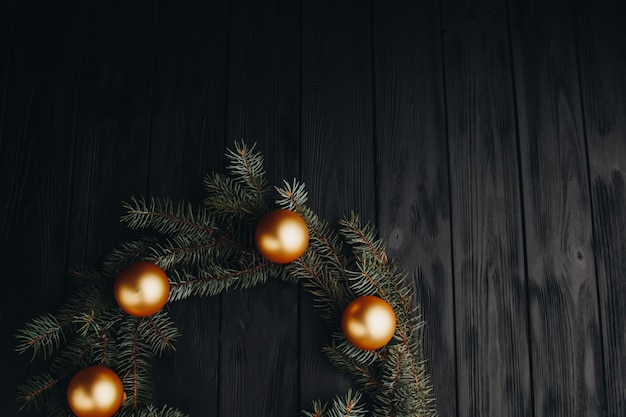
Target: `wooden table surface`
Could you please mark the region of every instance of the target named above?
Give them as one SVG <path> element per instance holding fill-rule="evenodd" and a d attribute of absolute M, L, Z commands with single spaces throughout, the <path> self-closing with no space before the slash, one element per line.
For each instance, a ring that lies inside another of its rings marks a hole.
<path fill-rule="evenodd" d="M 426 353 L 441 417 L 613 417 L 626 415 L 626 7 L 624 1 L 578 0 L 390 1 L 368 0 L 94 1 L 7 0 L 0 2 L 0 254 L 3 288 L 0 305 L 0 407 L 2 416 L 36 416 L 16 411 L 16 386 L 42 366 L 14 353 L 16 329 L 35 315 L 55 310 L 69 291 L 65 272 L 73 265 L 97 266 L 115 246 L 138 235 L 118 222 L 124 200 L 141 195 L 201 202 L 203 175 L 225 168 L 224 151 L 241 138 L 264 153 L 269 181 L 277 186 L 296 177 L 306 183 L 312 208 L 333 226 L 352 210 L 377 225 L 391 255 L 407 273 L 426 321 Z M 194 416 L 296 416 L 315 399 L 328 400 L 352 384 L 319 353 L 334 330 L 315 315 L 309 295 L 297 285 L 273 281 L 258 288 L 168 305 L 182 332 L 175 354 L 160 358 L 154 365 L 154 401 L 174 405 Z"/>

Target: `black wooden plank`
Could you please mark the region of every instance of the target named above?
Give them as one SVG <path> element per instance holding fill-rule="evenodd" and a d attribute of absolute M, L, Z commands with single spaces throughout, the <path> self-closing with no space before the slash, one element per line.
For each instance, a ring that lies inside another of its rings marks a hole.
<path fill-rule="evenodd" d="M 626 297 L 626 264 L 625 260 L 626 248 L 626 193 L 624 188 L 626 173 L 626 60 L 624 53 L 626 49 L 626 4 L 621 1 L 582 1 L 577 3 L 578 45 L 582 98 L 587 138 L 591 191 L 593 225 L 600 306 L 601 334 L 596 337 L 602 337 L 606 396 L 599 399 L 603 404 L 603 416 L 626 416 L 626 362 L 623 357 L 626 350 L 626 305 L 624 301 Z"/>
<path fill-rule="evenodd" d="M 228 146 L 232 148 L 233 141 L 243 139 L 249 144 L 257 143 L 264 156 L 269 183 L 273 185 L 282 185 L 282 178 L 290 179 L 297 176 L 299 148 L 299 53 L 299 3 L 287 0 L 280 0 L 265 4 L 251 0 L 230 1 L 230 32 L 228 100 L 226 134 Z M 297 385 L 299 360 L 298 341 L 298 287 L 272 279 L 267 283 L 243 292 L 239 291 L 222 294 L 220 364 L 220 415 L 227 416 L 279 416 L 298 415 L 299 410 Z"/>
<path fill-rule="evenodd" d="M 310 207 L 333 227 L 338 226 L 338 221 L 352 210 L 359 214 L 363 222 L 376 222 L 375 165 L 375 149 L 373 135 L 373 118 L 371 5 L 369 1 L 351 1 L 337 2 L 325 0 L 302 4 L 302 160 L 301 177 L 307 185 Z M 343 396 L 351 383 L 348 378 L 332 367 L 320 352 L 321 347 L 329 342 L 331 332 L 339 331 L 339 322 L 335 326 L 324 323 L 311 308 L 312 301 L 305 292 L 302 297 L 301 325 L 302 367 L 300 388 L 303 408 L 309 409 L 312 399 L 327 401 L 338 395 Z"/>
<path fill-rule="evenodd" d="M 14 15 L 16 7 L 15 0 L 0 2 L 0 146 L 2 146 L 2 136 L 4 121 L 5 105 L 6 105 L 8 86 L 8 75 L 9 65 L 11 58 L 11 50 L 15 17 Z"/>
<path fill-rule="evenodd" d="M 388 255 L 397 259 L 401 269 L 408 273 L 416 290 L 416 300 L 426 321 L 425 334 L 425 348 L 439 414 L 443 416 L 456 416 L 456 376 L 454 326 L 454 304 L 450 233 L 450 206 L 441 45 L 440 8 L 434 3 L 407 2 L 375 2 L 373 15 L 375 69 L 376 127 L 380 232 L 388 240 Z"/>
<path fill-rule="evenodd" d="M 87 9 L 84 53 L 75 159 L 74 194 L 72 209 L 70 252 L 70 264 L 85 264 L 96 268 L 106 255 L 121 242 L 137 238 L 137 234 L 127 230 L 117 221 L 123 213 L 122 202 L 134 195 L 146 194 L 150 149 L 150 127 L 153 62 L 157 8 L 152 2 L 126 4 L 98 1 L 89 3 Z"/>
<path fill-rule="evenodd" d="M 454 268 L 458 381 L 458 416 L 530 416 L 532 412 L 528 342 L 526 287 L 524 266 L 514 107 L 507 31 L 505 3 L 496 1 L 469 2 L 445 1 L 443 5 L 445 79 L 448 115 Z"/>
<path fill-rule="evenodd" d="M 125 228 L 118 220 L 123 213 L 122 201 L 128 201 L 132 195 L 146 195 L 150 152 L 150 122 L 157 6 L 151 2 L 122 3 L 101 1 L 87 3 L 85 18 L 84 48 L 74 163 L 74 175 L 69 247 L 69 262 L 70 266 L 81 265 L 97 268 L 107 254 L 124 241 L 138 239 L 138 234 Z"/>
<path fill-rule="evenodd" d="M 118 220 L 123 213 L 122 201 L 128 201 L 132 195 L 146 195 L 150 152 L 150 132 L 151 102 L 157 8 L 152 2 L 121 2 L 95 1 L 87 3 L 85 17 L 84 50 L 81 76 L 74 170 L 69 247 L 69 266 L 82 265 L 98 269 L 105 256 L 124 241 L 138 239 L 138 233 L 127 229 Z"/>
<path fill-rule="evenodd" d="M 168 0 L 159 4 L 153 97 L 149 184 L 149 194 L 158 198 L 167 197 L 177 201 L 182 200 L 200 204 L 203 198 L 202 179 L 205 173 L 222 170 L 225 117 L 228 25 L 227 2 L 223 1 L 182 3 Z M 176 352 L 156 360 L 154 372 L 155 401 L 175 406 L 192 416 L 218 416 L 218 390 L 220 301 L 218 297 L 211 299 L 193 297 L 187 300 L 171 304 L 169 308 L 182 334 L 176 346 Z"/>
<path fill-rule="evenodd" d="M 14 27 L 7 70 L 1 81 L 5 87 L 0 146 L 0 250 L 2 254 L 3 272 L 10 289 L 4 292 L 0 308 L 0 369 L 2 369 L 0 399 L 3 415 L 17 415 L 17 385 L 46 366 L 40 362 L 29 366 L 30 354 L 19 356 L 14 351 L 16 343 L 14 336 L 19 327 L 36 315 L 55 309 L 62 300 L 66 270 L 66 249 L 69 202 L 71 198 L 71 177 L 73 134 L 75 127 L 82 44 L 83 20 L 83 7 L 75 3 L 58 5 L 52 2 L 26 1 L 17 3 L 10 26 Z M 35 413 L 22 413 L 25 417 Z"/>
<path fill-rule="evenodd" d="M 574 42 L 573 18 L 568 2 L 517 1 L 510 9 L 522 171 L 531 335 L 532 379 L 536 416 L 602 416 L 601 403 L 603 396 L 601 341 L 598 337 L 599 331 L 596 279 L 592 251 L 592 231 L 586 156 Z"/>

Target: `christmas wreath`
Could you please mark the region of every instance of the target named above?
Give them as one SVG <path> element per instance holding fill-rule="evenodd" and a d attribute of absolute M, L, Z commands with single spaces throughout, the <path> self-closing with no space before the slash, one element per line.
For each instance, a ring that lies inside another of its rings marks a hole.
<path fill-rule="evenodd" d="M 212 296 L 231 288 L 244 289 L 263 283 L 272 277 L 302 284 L 314 296 L 314 305 L 321 316 L 337 329 L 331 340 L 323 349 L 330 362 L 353 377 L 361 391 L 339 395 L 329 404 L 313 403 L 313 411 L 303 411 L 304 416 L 436 416 L 434 401 L 425 362 L 421 321 L 403 276 L 385 254 L 385 245 L 371 225 L 362 225 L 355 214 L 341 221 L 338 232 L 334 231 L 308 207 L 305 185 L 296 181 L 272 188 L 267 183 L 261 153 L 241 142 L 228 151 L 228 175 L 214 173 L 206 176 L 203 182 L 208 196 L 198 208 L 186 203 L 176 204 L 167 199 L 132 198 L 122 219 L 130 228 L 152 230 L 151 236 L 125 243 L 111 252 L 100 269 L 77 268 L 71 271 L 74 291 L 56 312 L 39 316 L 24 325 L 17 333 L 17 351 L 50 361 L 47 370 L 26 380 L 19 388 L 19 400 L 24 408 L 33 408 L 54 416 L 76 415 L 80 417 L 143 416 L 182 417 L 185 413 L 168 405 L 157 407 L 152 404 L 150 366 L 153 358 L 173 348 L 180 333 L 163 305 L 195 296 Z"/>

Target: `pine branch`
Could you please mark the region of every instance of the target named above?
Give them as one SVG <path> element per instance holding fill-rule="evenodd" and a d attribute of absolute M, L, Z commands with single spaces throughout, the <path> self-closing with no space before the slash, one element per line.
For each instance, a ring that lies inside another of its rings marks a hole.
<path fill-rule="evenodd" d="M 256 197 L 252 197 L 242 185 L 242 184 L 230 177 L 215 173 L 204 177 L 204 187 L 208 194 L 204 201 L 205 206 L 217 215 L 224 222 L 242 222 L 251 224 L 256 222 L 260 211 L 259 203 Z M 268 194 L 264 190 L 263 194 Z"/>
<path fill-rule="evenodd" d="M 49 369 L 56 377 L 57 381 L 62 381 L 71 375 L 77 368 L 85 366 L 90 362 L 93 348 L 97 344 L 97 339 L 92 339 L 84 337 L 76 336 L 68 342 L 51 363 Z"/>
<path fill-rule="evenodd" d="M 393 393 L 395 396 L 394 407 L 398 409 L 413 409 L 415 395 L 422 396 L 420 406 L 431 403 L 429 380 L 423 360 L 423 351 L 421 330 L 423 325 L 417 314 L 417 309 L 411 306 L 412 292 L 404 286 L 404 278 L 396 274 L 395 267 L 391 266 L 386 255 L 384 242 L 376 238 L 376 229 L 369 225 L 361 227 L 358 216 L 352 214 L 351 218 L 342 220 L 341 233 L 352 248 L 357 270 L 350 273 L 351 288 L 359 295 L 377 294 L 387 301 L 392 307 L 397 317 L 396 332 L 395 336 L 402 344 L 388 347 L 383 350 L 390 356 L 381 363 L 389 375 L 389 366 L 402 362 L 403 379 L 404 383 L 401 390 Z M 399 396 L 398 393 L 407 391 L 412 393 L 405 397 Z M 390 395 L 381 395 L 381 400 L 388 400 Z M 381 415 L 397 415 L 392 413 Z"/>
<path fill-rule="evenodd" d="M 216 295 L 232 287 L 236 289 L 245 289 L 266 282 L 269 277 L 280 275 L 280 269 L 274 264 L 268 261 L 260 260 L 252 262 L 249 266 L 245 265 L 240 269 L 235 269 L 225 268 L 219 265 L 215 264 L 208 266 L 194 274 L 184 271 L 173 271 L 171 275 L 173 282 L 170 283 L 170 301 L 178 301 L 193 296 L 198 296 L 203 297 Z"/>
<path fill-rule="evenodd" d="M 276 188 L 279 195 L 277 204 L 283 208 L 293 210 L 302 216 L 309 228 L 309 246 L 303 255 L 297 260 L 286 267 L 287 272 L 297 281 L 303 282 L 306 289 L 315 296 L 315 305 L 323 318 L 334 320 L 354 296 L 348 284 L 349 279 L 346 269 L 346 260 L 343 256 L 341 243 L 336 234 L 305 205 L 307 197 L 304 185 L 294 180 L 293 185 L 284 181 L 284 188 Z"/>
<path fill-rule="evenodd" d="M 175 351 L 174 343 L 179 336 L 180 338 L 180 332 L 165 310 L 160 311 L 140 321 L 137 331 L 139 339 L 146 343 L 155 354 L 160 356 L 164 350 L 169 350 Z"/>
<path fill-rule="evenodd" d="M 410 323 L 413 316 L 414 310 L 411 304 L 412 293 L 409 287 L 403 285 L 406 278 L 397 274 L 394 266 L 390 264 L 385 252 L 385 242 L 375 237 L 377 233 L 374 227 L 368 224 L 361 228 L 359 217 L 353 213 L 350 219 L 344 219 L 340 222 L 342 226 L 341 233 L 351 246 L 359 272 L 351 275 L 351 282 L 356 284 L 352 287 L 359 289 L 359 285 L 364 286 L 359 290 L 364 294 L 377 293 L 394 307 L 395 312 L 400 314 L 400 322 L 405 323 Z M 360 277 L 366 278 L 361 281 Z"/>
<path fill-rule="evenodd" d="M 158 409 L 152 405 L 150 405 L 144 409 L 138 411 L 138 413 L 133 412 L 128 414 L 122 412 L 119 417 L 188 417 L 188 415 L 174 408 L 170 407 L 166 405 L 159 409 Z"/>
<path fill-rule="evenodd" d="M 305 417 L 323 417 L 326 415 L 326 411 L 327 405 L 323 404 L 319 401 L 313 401 L 312 407 L 313 411 L 311 412 L 304 410 L 302 412 Z"/>
<path fill-rule="evenodd" d="M 91 353 L 91 362 L 105 366 L 114 369 L 118 367 L 119 353 L 116 337 L 117 338 L 118 327 L 127 319 L 127 315 L 117 306 L 113 307 L 106 311 L 98 319 L 106 324 L 102 327 L 102 332 L 94 336 L 94 341 Z"/>
<path fill-rule="evenodd" d="M 34 318 L 17 331 L 16 337 L 17 341 L 16 351 L 20 354 L 32 349 L 32 360 L 40 356 L 47 359 L 58 350 L 67 337 L 77 330 L 85 333 L 94 324 L 93 315 L 105 308 L 106 304 L 103 288 L 99 282 L 94 285 L 85 286 L 79 289 L 65 301 L 56 314 L 44 314 Z"/>
<path fill-rule="evenodd" d="M 274 187 L 279 196 L 276 204 L 286 209 L 298 212 L 305 206 L 308 199 L 308 194 L 304 183 L 300 183 L 295 178 L 291 184 L 287 181 L 283 181 L 283 187 Z"/>
<path fill-rule="evenodd" d="M 41 409 L 46 403 L 50 397 L 50 392 L 61 382 L 67 379 L 74 370 L 88 361 L 84 360 L 89 353 L 93 345 L 83 338 L 74 338 L 71 343 L 68 343 L 51 364 L 49 368 L 51 372 L 44 372 L 30 378 L 23 384 L 18 387 L 18 402 L 23 404 L 21 408 L 29 408 Z"/>
<path fill-rule="evenodd" d="M 78 368 L 87 366 L 91 363 L 101 363 L 106 364 L 106 356 L 94 355 L 94 350 L 98 353 L 106 352 L 105 340 L 109 332 L 120 320 L 119 312 L 78 319 L 79 326 L 72 322 L 73 326 L 85 330 L 81 333 L 74 334 L 72 338 L 66 342 L 54 357 L 49 366 L 49 371 L 44 373 L 20 386 L 18 400 L 25 405 L 31 403 L 36 409 L 41 409 L 49 397 L 48 393 L 62 381 L 66 380 Z M 87 320 L 92 324 L 86 327 L 80 324 L 81 320 Z"/>
<path fill-rule="evenodd" d="M 123 219 L 133 228 L 150 228 L 169 237 L 159 242 L 149 242 L 149 246 L 144 251 L 144 257 L 166 270 L 171 269 L 178 265 L 194 265 L 200 267 L 215 262 L 219 259 L 235 257 L 250 254 L 250 249 L 244 246 L 242 240 L 234 238 L 217 224 L 212 214 L 205 208 L 200 208 L 195 212 L 191 207 L 182 204 L 175 206 L 167 200 L 162 201 L 154 199 L 148 204 L 142 199 L 133 199 L 133 206 L 127 205 L 129 212 Z"/>
<path fill-rule="evenodd" d="M 17 400 L 21 405 L 19 410 L 41 410 L 51 397 L 50 391 L 60 380 L 45 372 L 44 372 L 37 375 L 32 376 L 17 387 L 18 393 Z"/>
<path fill-rule="evenodd" d="M 359 217 L 352 211 L 350 219 L 343 219 L 339 222 L 342 227 L 341 232 L 347 242 L 353 249 L 353 253 L 372 258 L 381 264 L 388 264 L 388 259 L 385 251 L 386 245 L 383 239 L 376 239 L 377 231 L 371 224 L 367 224 L 361 227 Z"/>
<path fill-rule="evenodd" d="M 363 405 L 358 403 L 361 399 L 361 395 L 358 391 L 353 394 L 352 390 L 348 390 L 347 394 L 342 398 L 338 396 L 334 399 L 329 409 L 327 404 L 322 405 L 319 401 L 313 402 L 313 412 L 303 411 L 303 415 L 306 417 L 363 417 L 366 415 L 366 411 Z"/>
<path fill-rule="evenodd" d="M 57 317 L 51 314 L 44 314 L 33 319 L 22 328 L 18 330 L 16 337 L 18 344 L 15 351 L 21 354 L 31 349 L 33 350 L 31 361 L 41 355 L 45 359 L 49 358 L 53 352 L 59 349 L 64 339 L 63 329 L 71 325 L 72 321 L 70 317 L 60 322 Z"/>
<path fill-rule="evenodd" d="M 151 248 L 151 252 L 147 259 L 152 262 L 158 265 L 165 270 L 169 270 L 181 265 L 196 267 L 200 267 L 212 260 L 222 257 L 228 258 L 232 256 L 233 250 L 231 249 L 221 252 L 210 242 L 200 242 L 196 243 L 177 240 L 166 240 L 161 244 L 157 244 Z"/>
<path fill-rule="evenodd" d="M 111 251 L 106 257 L 102 265 L 101 274 L 105 279 L 110 280 L 111 277 L 115 276 L 125 267 L 133 263 L 146 258 L 149 254 L 153 246 L 157 244 L 157 239 L 152 236 L 143 236 L 140 240 L 121 243 L 121 245 Z"/>
<path fill-rule="evenodd" d="M 152 350 L 140 337 L 140 327 L 145 318 L 138 318 L 128 316 L 121 327 L 118 341 L 119 347 L 119 365 L 120 375 L 126 394 L 130 393 L 123 405 L 123 408 L 131 408 L 136 411 L 140 409 L 140 407 L 149 405 L 151 400 L 151 361 L 154 354 Z"/>
<path fill-rule="evenodd" d="M 216 222 L 210 212 L 202 207 L 194 210 L 191 205 L 182 203 L 175 205 L 171 200 L 151 198 L 149 203 L 143 197 L 139 198 L 132 197 L 130 202 L 123 205 L 127 212 L 121 219 L 131 229 L 150 229 L 169 237 L 182 236 L 193 241 L 211 241 L 218 244 L 224 241 L 234 245 L 238 244 L 233 239 L 223 234 L 221 230 L 216 227 Z"/>
<path fill-rule="evenodd" d="M 359 349 L 348 343 L 342 335 L 335 334 L 331 345 L 323 347 L 323 351 L 327 357 L 330 363 L 338 369 L 350 375 L 361 387 L 366 392 L 373 392 L 379 388 L 381 384 L 377 374 L 377 369 L 383 359 L 379 352 Z"/>
<path fill-rule="evenodd" d="M 426 416 L 431 417 L 436 416 L 431 387 L 429 386 L 425 364 L 420 363 L 420 381 L 416 384 L 411 366 L 413 361 L 410 354 L 405 350 L 403 345 L 395 345 L 388 350 L 388 359 L 383 367 L 381 377 L 386 388 L 378 393 L 374 413 L 375 417 L 407 416 Z"/>
<path fill-rule="evenodd" d="M 309 247 L 318 252 L 321 261 L 330 263 L 331 268 L 342 273 L 342 280 L 347 282 L 347 278 L 343 273 L 345 269 L 345 260 L 341 254 L 342 250 L 341 243 L 335 233 L 329 229 L 327 223 L 323 221 L 309 208 L 305 205 L 307 197 L 303 184 L 299 184 L 294 180 L 293 186 L 284 181 L 285 188 L 276 188 L 279 194 L 279 198 L 276 203 L 283 208 L 289 209 L 294 211 L 301 215 L 309 227 L 310 236 Z"/>
<path fill-rule="evenodd" d="M 366 413 L 364 406 L 359 403 L 362 395 L 358 392 L 352 393 L 352 390 L 349 390 L 344 399 L 337 397 L 333 402 L 333 406 L 329 413 L 329 417 L 363 417 Z"/>
<path fill-rule="evenodd" d="M 302 282 L 303 286 L 314 296 L 314 306 L 322 318 L 332 321 L 337 319 L 341 315 L 344 306 L 348 304 L 350 299 L 350 293 L 346 290 L 346 286 L 340 284 L 343 277 L 340 271 L 331 268 L 322 261 L 319 260 L 319 255 L 313 250 L 307 250 L 300 258 L 286 267 L 287 274 L 297 282 Z"/>
<path fill-rule="evenodd" d="M 240 182 L 244 188 L 248 190 L 254 202 L 255 212 L 260 213 L 267 211 L 267 201 L 270 191 L 267 184 L 264 167 L 264 159 L 262 154 L 255 151 L 256 143 L 250 147 L 242 141 L 240 142 L 235 142 L 235 151 L 229 149 L 226 155 L 230 163 L 227 168 L 236 181 Z"/>

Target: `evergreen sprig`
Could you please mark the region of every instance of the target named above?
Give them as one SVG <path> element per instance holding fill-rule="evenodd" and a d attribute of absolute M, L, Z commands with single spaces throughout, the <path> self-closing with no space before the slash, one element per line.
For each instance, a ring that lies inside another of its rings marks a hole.
<path fill-rule="evenodd" d="M 241 265 L 239 268 L 228 268 L 215 264 L 209 266 L 202 270 L 195 273 L 188 272 L 187 270 L 174 270 L 170 276 L 170 301 L 175 301 L 182 300 L 191 296 L 198 296 L 203 297 L 216 295 L 231 288 L 242 290 L 264 283 L 271 277 L 281 276 L 282 272 L 276 265 L 265 260 L 256 259 L 248 264 Z"/>
<path fill-rule="evenodd" d="M 168 406 L 154 407 L 151 396 L 151 369 L 153 358 L 174 350 L 180 332 L 165 308 L 150 317 L 133 317 L 123 312 L 112 298 L 112 287 L 116 276 L 125 266 L 141 260 L 155 263 L 167 272 L 170 283 L 169 303 L 192 297 L 213 296 L 230 289 L 244 290 L 274 277 L 299 283 L 313 295 L 314 306 L 321 316 L 337 327 L 343 309 L 358 295 L 376 295 L 387 301 L 395 312 L 397 323 L 393 341 L 377 351 L 360 350 L 348 342 L 340 331 L 335 331 L 330 342 L 323 350 L 332 364 L 352 377 L 371 403 L 371 411 L 367 411 L 360 392 L 349 391 L 344 397 L 338 396 L 328 404 L 313 402 L 313 411 L 302 411 L 306 417 L 361 417 L 370 414 L 375 417 L 436 415 L 423 349 L 423 323 L 412 301 L 412 292 L 385 253 L 385 243 L 371 224 L 362 225 L 355 214 L 341 221 L 339 231 L 334 230 L 308 207 L 305 185 L 295 180 L 274 188 L 268 186 L 261 154 L 242 141 L 226 154 L 228 161 L 227 174 L 212 173 L 203 179 L 207 195 L 202 205 L 197 206 L 164 198 L 133 197 L 123 205 L 127 213 L 120 220 L 130 228 L 144 231 L 146 235 L 135 241 L 125 242 L 110 252 L 99 270 L 78 267 L 71 274 L 75 291 L 55 313 L 47 313 L 33 319 L 17 332 L 17 351 L 51 361 L 47 370 L 26 380 L 19 388 L 19 400 L 25 408 L 34 408 L 55 416 L 72 415 L 63 397 L 69 380 L 77 370 L 90 365 L 103 365 L 114 369 L 122 380 L 126 397 L 117 417 L 185 417 L 186 413 Z M 289 209 L 301 215 L 309 228 L 309 246 L 301 257 L 290 264 L 280 265 L 268 261 L 259 254 L 252 240 L 255 225 L 264 214 L 275 208 Z"/>
<path fill-rule="evenodd" d="M 314 296 L 314 305 L 321 316 L 329 321 L 335 321 L 341 314 L 346 305 L 354 298 L 354 294 L 349 285 L 349 272 L 347 268 L 348 261 L 345 256 L 342 243 L 335 231 L 331 230 L 326 222 L 322 220 L 306 205 L 307 195 L 304 184 L 294 180 L 292 184 L 285 181 L 283 188 L 276 188 L 278 195 L 276 203 L 279 207 L 297 212 L 303 217 L 309 228 L 309 246 L 304 254 L 286 267 L 289 274 L 295 280 L 303 283 L 304 287 Z"/>
<path fill-rule="evenodd" d="M 224 221 L 248 224 L 256 222 L 261 214 L 266 212 L 271 201 L 271 192 L 266 179 L 263 154 L 255 151 L 256 145 L 249 146 L 242 141 L 235 143 L 235 149 L 227 151 L 226 156 L 229 163 L 227 170 L 230 175 L 225 175 L 218 173 L 212 173 L 204 177 L 204 187 L 208 194 L 204 201 L 205 205 Z"/>
<path fill-rule="evenodd" d="M 311 412 L 305 410 L 302 414 L 306 417 L 362 417 L 366 415 L 366 410 L 362 403 L 358 403 L 361 399 L 361 394 L 358 392 L 353 393 L 352 390 L 348 390 L 347 394 L 343 398 L 338 396 L 333 400 L 330 410 L 326 404 L 322 404 L 318 401 L 313 402 L 313 411 Z"/>

